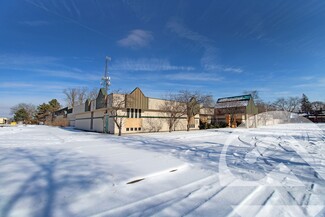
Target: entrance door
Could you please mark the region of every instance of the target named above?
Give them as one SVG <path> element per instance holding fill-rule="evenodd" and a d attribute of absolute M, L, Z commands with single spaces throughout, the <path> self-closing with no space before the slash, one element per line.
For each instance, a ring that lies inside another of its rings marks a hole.
<path fill-rule="evenodd" d="M 104 122 L 105 120 L 104 129 L 104 133 L 110 133 L 109 130 L 109 115 L 105 115 Z"/>

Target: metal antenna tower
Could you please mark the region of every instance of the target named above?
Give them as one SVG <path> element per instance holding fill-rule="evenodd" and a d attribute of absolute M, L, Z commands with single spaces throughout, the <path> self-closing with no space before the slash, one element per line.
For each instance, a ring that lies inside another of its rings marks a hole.
<path fill-rule="evenodd" d="M 108 62 L 111 61 L 111 58 L 107 56 L 106 55 L 105 62 L 105 70 L 104 75 L 101 80 L 101 85 L 105 88 L 106 94 L 108 91 L 108 89 L 111 83 L 110 82 L 110 77 L 108 75 Z"/>

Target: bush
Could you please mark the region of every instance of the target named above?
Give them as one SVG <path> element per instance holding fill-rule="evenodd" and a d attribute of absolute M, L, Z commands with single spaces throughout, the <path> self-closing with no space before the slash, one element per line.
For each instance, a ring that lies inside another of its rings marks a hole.
<path fill-rule="evenodd" d="M 51 125 L 54 126 L 66 127 L 69 126 L 69 121 L 67 119 L 63 118 L 58 118 L 60 119 L 55 119 L 52 123 Z"/>
<path fill-rule="evenodd" d="M 219 121 L 219 122 L 215 124 L 216 128 L 224 128 L 228 126 L 228 124 L 227 123 L 223 121 Z"/>

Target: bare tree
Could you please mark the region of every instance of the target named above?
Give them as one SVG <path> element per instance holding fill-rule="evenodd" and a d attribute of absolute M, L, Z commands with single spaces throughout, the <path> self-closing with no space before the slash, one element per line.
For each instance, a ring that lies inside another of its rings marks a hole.
<path fill-rule="evenodd" d="M 191 121 L 195 116 L 195 115 L 199 114 L 201 106 L 206 108 L 211 107 L 212 107 L 213 103 L 213 99 L 212 96 L 203 94 L 197 91 L 192 92 L 188 90 L 181 90 L 177 96 L 176 100 L 180 102 L 185 104 L 186 108 L 187 124 L 187 131 L 189 131 L 191 126 Z"/>
<path fill-rule="evenodd" d="M 173 128 L 174 129 L 177 122 L 180 118 L 186 114 L 186 106 L 185 104 L 178 101 L 177 102 L 178 96 L 174 94 L 167 94 L 165 98 L 167 98 L 166 99 L 160 107 L 161 112 L 162 111 L 166 118 L 165 119 L 167 123 L 169 128 L 169 132 L 172 132 Z"/>
<path fill-rule="evenodd" d="M 323 102 L 319 101 L 315 101 L 311 103 L 311 107 L 314 114 L 315 113 L 322 111 L 323 109 L 324 111 L 325 105 Z"/>
<path fill-rule="evenodd" d="M 87 87 L 79 87 L 81 88 L 77 88 L 77 104 L 79 105 L 83 104 L 86 100 L 88 95 L 88 91 L 89 92 Z"/>
<path fill-rule="evenodd" d="M 122 128 L 124 124 L 126 116 L 126 106 L 127 102 L 129 102 L 133 100 L 127 93 L 120 91 L 115 91 L 118 92 L 110 95 L 108 101 L 110 105 L 109 106 L 111 107 L 108 111 L 109 116 L 113 118 L 114 122 L 116 125 L 119 131 L 117 136 L 121 136 L 122 134 Z"/>
<path fill-rule="evenodd" d="M 87 99 L 94 100 L 97 98 L 99 92 L 99 88 L 95 87 L 94 88 L 88 91 L 87 95 Z"/>
<path fill-rule="evenodd" d="M 272 104 L 267 102 L 264 102 L 262 98 L 260 96 L 258 91 L 256 90 L 254 90 L 248 91 L 247 90 L 242 93 L 246 94 L 250 94 L 252 97 L 257 108 L 259 113 L 270 111 L 272 111 L 276 110 Z"/>
<path fill-rule="evenodd" d="M 99 90 L 98 88 L 94 88 L 91 90 L 90 90 L 86 87 L 79 87 L 75 88 L 68 88 L 63 90 L 63 92 L 65 96 L 65 100 L 67 104 L 69 107 L 73 107 L 77 105 L 79 105 L 85 102 L 87 98 L 88 99 L 93 100 L 97 97 Z"/>
<path fill-rule="evenodd" d="M 68 106 L 71 107 L 75 107 L 73 106 L 77 105 L 78 93 L 78 88 L 66 88 L 68 89 L 64 89 L 63 92 L 65 96 L 65 100 Z"/>
<path fill-rule="evenodd" d="M 147 118 L 145 119 L 146 123 L 145 126 L 146 131 L 153 132 L 159 132 L 162 128 L 162 123 L 161 119 L 155 120 L 153 119 L 155 118 Z"/>
<path fill-rule="evenodd" d="M 282 98 L 278 98 L 273 104 L 276 108 L 277 110 L 286 111 L 290 113 L 293 112 L 297 112 L 299 108 L 301 101 L 302 100 L 298 97 L 290 97 L 286 98 L 280 97 Z"/>

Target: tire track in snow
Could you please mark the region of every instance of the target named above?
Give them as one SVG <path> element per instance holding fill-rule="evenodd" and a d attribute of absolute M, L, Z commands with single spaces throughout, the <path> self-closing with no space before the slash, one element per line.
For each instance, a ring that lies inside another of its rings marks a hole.
<path fill-rule="evenodd" d="M 176 198 L 171 199 L 172 203 L 175 199 L 177 202 L 177 198 L 181 199 L 186 197 L 189 193 L 194 192 L 200 188 L 199 186 L 213 185 L 217 183 L 219 178 L 217 175 L 212 175 L 202 179 L 192 182 L 178 188 L 173 189 L 162 192 L 149 197 L 147 197 L 137 201 L 111 208 L 111 209 L 104 211 L 98 213 L 90 216 L 94 217 L 105 216 L 126 216 L 133 215 L 137 212 L 131 210 L 139 210 L 139 207 L 146 207 L 150 204 L 149 208 L 153 206 L 160 207 L 155 205 L 153 201 L 158 201 L 158 204 L 160 204 L 159 201 L 163 201 L 165 197 L 166 198 L 173 197 L 177 194 Z M 152 215 L 157 211 L 153 210 L 154 213 L 150 214 Z M 166 205 L 169 205 L 168 201 Z"/>

